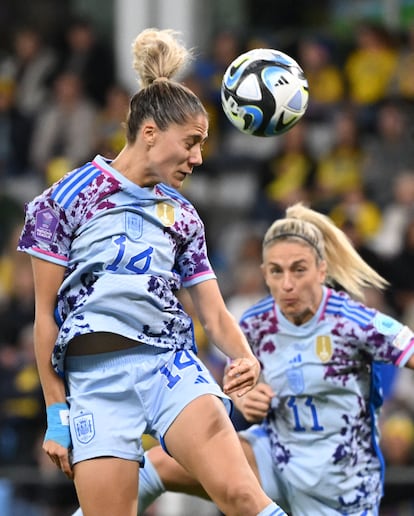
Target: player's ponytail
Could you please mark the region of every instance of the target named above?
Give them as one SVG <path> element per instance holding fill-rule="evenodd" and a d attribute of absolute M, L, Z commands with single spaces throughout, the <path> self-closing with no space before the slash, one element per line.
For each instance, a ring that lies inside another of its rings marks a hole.
<path fill-rule="evenodd" d="M 298 239 L 313 248 L 318 260 L 324 259 L 327 264 L 327 279 L 336 282 L 356 298 L 364 299 L 363 288 L 371 286 L 382 289 L 387 286 L 388 282 L 366 263 L 357 252 L 348 238 L 328 217 L 299 203 L 289 207 L 286 211 L 286 218 L 278 220 L 272 224 L 265 236 L 263 245 L 264 249 L 273 242 L 282 239 Z"/>
<path fill-rule="evenodd" d="M 207 117 L 207 112 L 198 97 L 190 90 L 175 80 L 178 75 L 192 59 L 192 54 L 178 39 L 179 33 L 169 29 L 161 30 L 150 28 L 143 31 L 137 36 L 132 45 L 133 57 L 133 67 L 137 73 L 141 88 L 132 98 L 127 123 L 127 139 L 130 144 L 134 142 L 138 131 L 143 121 L 149 119 L 153 119 L 160 130 L 166 130 L 171 123 L 183 124 L 193 116 L 201 114 Z"/>

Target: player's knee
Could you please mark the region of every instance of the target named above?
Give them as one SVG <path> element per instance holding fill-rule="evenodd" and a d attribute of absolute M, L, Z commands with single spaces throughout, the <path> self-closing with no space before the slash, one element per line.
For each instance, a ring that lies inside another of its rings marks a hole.
<path fill-rule="evenodd" d="M 251 514 L 252 507 L 254 507 L 257 502 L 257 493 L 252 486 L 252 482 L 247 482 L 244 480 L 236 482 L 229 482 L 226 486 L 226 505 L 233 508 L 234 514 Z"/>

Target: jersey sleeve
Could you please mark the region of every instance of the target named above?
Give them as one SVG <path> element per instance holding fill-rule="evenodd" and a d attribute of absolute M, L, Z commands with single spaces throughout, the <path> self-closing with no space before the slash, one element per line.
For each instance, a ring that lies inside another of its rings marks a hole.
<path fill-rule="evenodd" d="M 376 311 L 370 323 L 366 329 L 366 342 L 373 359 L 380 362 L 390 362 L 400 367 L 404 367 L 414 352 L 414 334 L 411 329 L 392 317 L 378 311 Z"/>
<path fill-rule="evenodd" d="M 187 227 L 188 234 L 186 239 L 177 258 L 178 266 L 182 281 L 183 287 L 190 287 L 207 280 L 217 278 L 211 266 L 208 256 L 205 236 L 204 225 L 201 220 L 194 211 L 192 217 Z"/>
<path fill-rule="evenodd" d="M 74 221 L 62 207 L 51 198 L 50 190 L 45 192 L 26 205 L 24 226 L 18 244 L 18 250 L 25 252 L 31 255 L 66 267 L 69 260 L 70 246 L 73 236 L 73 231 Z"/>
<path fill-rule="evenodd" d="M 397 366 L 401 367 L 405 366 L 408 361 L 414 353 L 414 333 L 409 327 L 397 321 L 393 318 L 380 312 L 377 312 L 373 320 L 373 325 L 378 334 L 384 338 L 387 343 L 392 349 L 390 352 L 393 361 Z"/>

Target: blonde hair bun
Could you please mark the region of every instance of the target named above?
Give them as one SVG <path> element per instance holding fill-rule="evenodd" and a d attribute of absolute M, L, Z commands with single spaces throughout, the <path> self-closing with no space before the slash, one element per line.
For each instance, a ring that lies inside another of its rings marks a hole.
<path fill-rule="evenodd" d="M 137 36 L 132 45 L 133 59 L 133 67 L 137 74 L 142 87 L 146 87 L 158 79 L 170 79 L 176 76 L 181 69 L 192 59 L 192 53 L 183 45 L 179 39 L 180 32 L 169 29 L 161 30 L 154 28 L 149 28 L 144 30 Z"/>

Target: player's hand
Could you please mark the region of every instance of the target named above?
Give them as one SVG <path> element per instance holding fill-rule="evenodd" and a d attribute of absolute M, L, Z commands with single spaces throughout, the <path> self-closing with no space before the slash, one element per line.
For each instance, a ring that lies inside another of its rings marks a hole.
<path fill-rule="evenodd" d="M 250 423 L 259 423 L 266 417 L 270 408 L 272 399 L 275 395 L 275 394 L 269 385 L 264 383 L 258 383 L 253 389 L 246 393 L 243 397 L 239 398 L 237 405 L 238 410 L 242 413 L 243 417 Z"/>
<path fill-rule="evenodd" d="M 260 365 L 257 359 L 253 356 L 249 357 L 234 359 L 226 368 L 223 380 L 223 390 L 227 395 L 235 394 L 239 397 L 243 396 L 255 386 L 258 380 L 260 373 Z"/>
<path fill-rule="evenodd" d="M 47 429 L 43 444 L 43 449 L 51 459 L 63 472 L 69 479 L 73 479 L 73 472 L 70 461 L 69 452 L 71 448 L 71 439 L 69 423 L 69 406 L 64 402 L 50 404 L 46 409 L 47 417 Z"/>
<path fill-rule="evenodd" d="M 43 443 L 43 449 L 47 454 L 52 461 L 69 479 L 73 479 L 73 470 L 70 461 L 68 448 L 61 445 L 52 440 L 48 440 Z"/>

